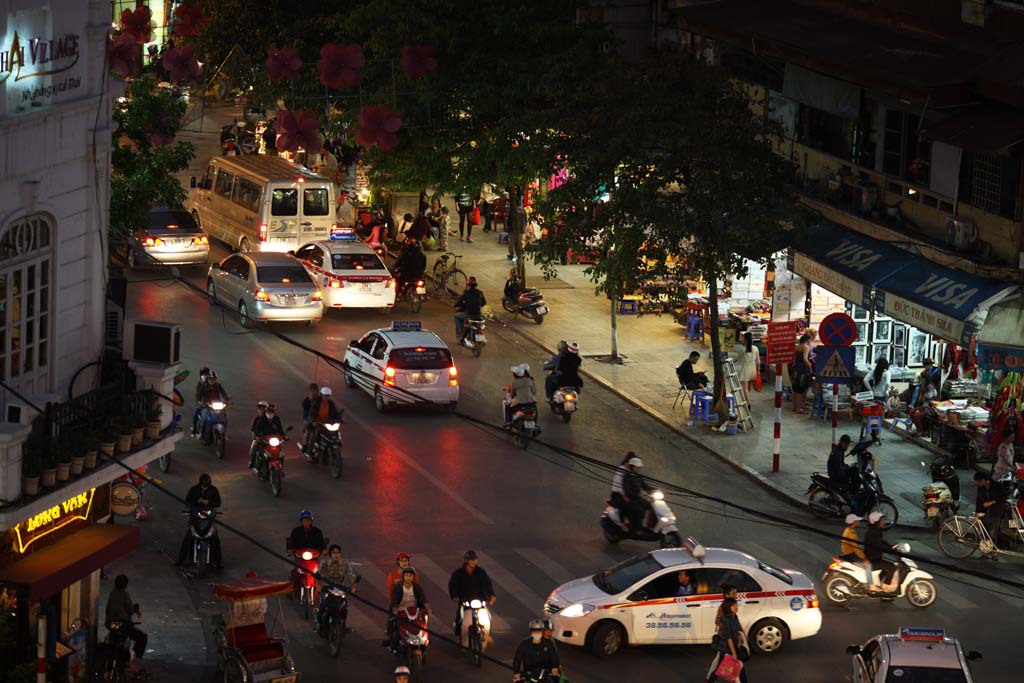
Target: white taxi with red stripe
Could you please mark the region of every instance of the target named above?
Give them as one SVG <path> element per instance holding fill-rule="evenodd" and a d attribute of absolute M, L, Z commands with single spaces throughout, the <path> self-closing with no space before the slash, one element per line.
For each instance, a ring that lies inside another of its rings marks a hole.
<path fill-rule="evenodd" d="M 900 627 L 898 634 L 877 635 L 862 646 L 852 645 L 846 649 L 852 660 L 852 682 L 857 683 L 960 683 L 974 683 L 969 662 L 981 660 L 981 654 L 974 651 L 965 652 L 958 640 L 945 636 L 945 630 L 938 628 Z"/>
<path fill-rule="evenodd" d="M 737 587 L 740 623 L 747 631 L 752 652 L 772 655 L 790 640 L 813 636 L 820 630 L 822 618 L 812 580 L 800 572 L 772 567 L 734 549 L 704 548 L 689 538 L 685 548 L 658 550 L 630 559 L 600 573 L 564 584 L 551 593 L 544 607 L 554 625 L 553 637 L 565 643 L 587 647 L 600 656 L 610 655 L 626 645 L 708 643 L 712 641 L 718 609 L 723 601 L 722 584 Z M 681 573 L 687 574 L 689 587 L 682 587 Z"/>
<path fill-rule="evenodd" d="M 378 308 L 386 310 L 394 306 L 396 294 L 395 281 L 387 268 L 373 249 L 358 240 L 353 228 L 335 228 L 331 229 L 331 239 L 307 243 L 290 254 L 301 262 L 313 280 L 322 289 L 325 308 Z"/>

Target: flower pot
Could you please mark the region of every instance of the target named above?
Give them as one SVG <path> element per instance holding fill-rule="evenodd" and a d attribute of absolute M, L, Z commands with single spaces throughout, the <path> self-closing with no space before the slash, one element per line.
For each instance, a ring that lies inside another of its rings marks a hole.
<path fill-rule="evenodd" d="M 60 482 L 68 481 L 70 474 L 71 462 L 61 462 L 57 464 L 56 473 L 56 480 Z"/>
<path fill-rule="evenodd" d="M 122 453 L 128 453 L 131 449 L 133 436 L 131 432 L 126 434 L 119 435 L 116 448 L 117 452 Z"/>
<path fill-rule="evenodd" d="M 70 474 L 76 476 L 82 474 L 84 468 L 85 456 L 83 455 L 81 456 L 75 456 L 71 458 L 70 469 Z"/>
<path fill-rule="evenodd" d="M 84 457 L 84 469 L 90 470 L 95 468 L 97 464 L 98 452 L 95 450 L 87 451 Z M 111 443 L 111 452 L 113 447 Z"/>
<path fill-rule="evenodd" d="M 102 452 L 108 456 L 113 456 L 115 449 L 116 440 L 108 441 L 102 442 L 100 447 Z"/>
<path fill-rule="evenodd" d="M 40 481 L 41 487 L 48 488 L 55 486 L 56 476 L 56 468 L 50 468 L 48 469 L 43 469 Z"/>
<path fill-rule="evenodd" d="M 39 476 L 32 477 L 28 476 L 23 476 L 23 494 L 29 497 L 37 495 L 39 487 Z"/>
<path fill-rule="evenodd" d="M 157 419 L 156 421 L 148 421 L 145 430 L 145 439 L 154 440 L 158 438 L 161 430 L 161 422 Z"/>
<path fill-rule="evenodd" d="M 139 428 L 133 428 L 131 438 L 131 444 L 133 448 L 141 447 L 144 437 L 145 427 L 141 427 Z"/>

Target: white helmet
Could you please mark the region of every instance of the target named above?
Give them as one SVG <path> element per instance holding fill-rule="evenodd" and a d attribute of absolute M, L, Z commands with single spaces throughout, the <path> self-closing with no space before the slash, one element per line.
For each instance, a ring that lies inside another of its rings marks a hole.
<path fill-rule="evenodd" d="M 643 466 L 642 460 L 638 456 L 633 456 L 627 461 L 627 465 L 635 467 L 642 468 Z"/>
<path fill-rule="evenodd" d="M 332 393 L 331 389 L 327 386 L 323 386 L 320 390 L 320 394 L 323 396 L 328 396 L 328 397 L 332 395 Z"/>
<path fill-rule="evenodd" d="M 879 522 L 885 515 L 881 512 L 877 511 L 873 511 L 868 515 L 867 519 L 869 523 L 873 525 Z"/>
<path fill-rule="evenodd" d="M 579 354 L 579 344 L 575 342 L 570 342 L 567 346 L 568 351 L 573 354 Z"/>
<path fill-rule="evenodd" d="M 411 676 L 411 670 L 406 666 L 398 666 L 394 671 L 393 675 L 396 676 L 402 675 Z"/>
<path fill-rule="evenodd" d="M 529 365 L 526 363 L 524 363 L 519 365 L 511 367 L 512 373 L 517 377 L 522 377 L 529 372 Z"/>

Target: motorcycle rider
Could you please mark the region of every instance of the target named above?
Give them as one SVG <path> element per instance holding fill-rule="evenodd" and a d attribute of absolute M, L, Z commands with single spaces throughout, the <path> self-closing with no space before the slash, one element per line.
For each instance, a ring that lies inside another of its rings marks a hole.
<path fill-rule="evenodd" d="M 410 683 L 411 671 L 407 666 L 398 666 L 394 671 L 395 683 Z"/>
<path fill-rule="evenodd" d="M 647 510 L 651 507 L 649 502 L 643 495 L 651 490 L 640 473 L 643 463 L 639 457 L 633 456 L 626 461 L 627 471 L 623 480 L 623 496 L 626 502 L 626 513 L 631 529 L 635 531 L 641 530 L 644 526 L 643 520 Z"/>
<path fill-rule="evenodd" d="M 869 527 L 864 540 L 864 553 L 873 570 L 881 568 L 880 580 L 884 585 L 871 585 L 870 590 L 877 592 L 891 593 L 896 591 L 899 584 L 899 573 L 898 566 L 894 563 L 884 559 L 883 554 L 891 551 L 893 547 L 884 540 L 884 529 L 880 526 L 885 514 L 874 510 L 868 516 Z"/>
<path fill-rule="evenodd" d="M 320 558 L 317 571 L 317 578 L 320 582 L 330 582 L 329 585 L 345 590 L 352 594 L 356 593 L 359 578 L 349 562 L 342 558 L 341 545 L 331 544 L 327 555 Z M 319 605 L 314 617 L 314 624 L 321 624 L 320 614 L 322 614 L 327 595 L 321 583 Z"/>
<path fill-rule="evenodd" d="M 845 434 L 840 437 L 838 442 L 829 454 L 827 465 L 827 474 L 836 491 L 847 498 L 852 507 L 856 506 L 854 476 L 855 466 L 845 464 L 846 452 L 852 442 L 850 436 Z"/>
<path fill-rule="evenodd" d="M 261 447 L 261 443 L 264 438 L 276 436 L 284 439 L 285 433 L 283 425 L 277 413 L 275 405 L 261 400 L 258 404 L 258 416 L 254 419 L 251 429 L 253 436 L 253 444 L 250 450 L 250 459 L 249 468 L 258 472 L 256 466 L 256 454 Z"/>
<path fill-rule="evenodd" d="M 199 420 L 204 406 L 202 402 L 202 396 L 205 395 L 205 389 L 210 370 L 208 367 L 202 367 L 199 373 L 199 380 L 196 387 L 195 396 L 195 402 L 192 419 L 191 437 L 197 438 L 199 434 Z"/>
<path fill-rule="evenodd" d="M 854 563 L 860 562 L 865 568 L 867 578 L 865 584 L 870 586 L 872 569 L 866 557 L 856 529 L 858 524 L 864 518 L 851 513 L 845 517 L 845 527 L 842 536 L 839 559 Z"/>
<path fill-rule="evenodd" d="M 212 485 L 212 480 L 209 474 L 205 473 L 200 475 L 198 484 L 191 487 L 186 496 L 186 503 L 191 511 L 204 510 L 217 510 L 221 505 L 221 497 L 217 488 Z M 180 547 L 178 560 L 176 566 L 185 566 L 192 546 L 192 533 L 190 523 L 186 529 L 184 537 Z M 219 569 L 223 569 L 219 534 L 214 534 L 211 538 L 210 549 L 213 566 Z"/>
<path fill-rule="evenodd" d="M 532 619 L 529 624 L 530 636 L 522 641 L 516 650 L 513 661 L 514 681 L 521 681 L 524 676 L 538 677 L 543 671 L 552 676 L 558 676 L 560 663 L 558 655 L 553 643 L 544 639 L 544 621 L 540 619 Z"/>
<path fill-rule="evenodd" d="M 468 550 L 464 555 L 464 564 L 451 575 L 449 582 L 449 594 L 456 606 L 455 632 L 460 635 L 460 642 L 468 642 L 467 633 L 463 633 L 463 626 L 468 630 L 469 625 L 463 618 L 463 603 L 476 599 L 486 602 L 488 606 L 492 606 L 496 601 L 496 597 L 491 580 L 484 569 L 478 566 L 478 556 L 474 550 Z M 494 641 L 488 635 L 488 646 Z"/>
<path fill-rule="evenodd" d="M 113 622 L 121 622 L 121 632 L 127 634 L 133 643 L 133 649 L 138 666 L 135 672 L 135 678 L 142 678 L 146 676 L 146 671 L 141 665 L 141 660 L 145 654 L 148 636 L 134 625 L 133 618 L 137 616 L 141 619 L 141 611 L 139 605 L 133 601 L 127 591 L 128 577 L 121 573 L 114 579 L 114 589 L 108 598 L 105 613 L 105 623 L 109 629 Z M 133 666 L 130 661 L 129 667 Z"/>
<path fill-rule="evenodd" d="M 558 341 L 556 354 L 548 361 L 544 363 L 543 369 L 551 372 L 545 379 L 545 391 L 547 400 L 551 401 L 555 392 L 559 387 L 559 376 L 558 369 L 562 356 L 567 353 L 568 343 L 564 340 Z"/>
<path fill-rule="evenodd" d="M 465 319 L 479 319 L 482 315 L 482 308 L 486 303 L 486 298 L 478 288 L 478 283 L 475 276 L 470 276 L 467 281 L 467 288 L 458 299 L 454 306 L 457 311 L 454 315 L 456 334 L 459 344 L 463 342 L 465 334 Z"/>
<path fill-rule="evenodd" d="M 391 615 L 387 624 L 387 630 L 390 637 L 392 650 L 397 651 L 399 630 L 397 626 L 397 616 L 399 612 L 409 607 L 417 607 L 425 611 L 427 615 L 432 615 L 432 610 L 423 590 L 416 579 L 417 571 L 410 566 L 403 569 L 402 582 L 394 586 L 389 595 Z"/>
<path fill-rule="evenodd" d="M 200 418 L 200 439 L 203 444 L 209 444 L 210 440 L 208 432 L 209 422 L 209 404 L 218 400 L 226 403 L 230 403 L 231 399 L 223 385 L 219 383 L 216 372 L 210 371 L 205 385 L 200 393 L 199 399 L 203 406 Z"/>
<path fill-rule="evenodd" d="M 333 402 L 332 391 L 329 386 L 322 386 L 319 390 L 319 396 L 311 403 L 309 415 L 310 421 L 310 428 L 307 432 L 307 438 L 302 450 L 307 454 L 311 452 L 313 443 L 320 426 L 325 423 L 340 422 L 342 418 L 342 410 Z"/>
<path fill-rule="evenodd" d="M 415 287 L 416 282 L 422 278 L 426 269 L 427 259 L 418 241 L 407 239 L 403 249 L 392 269 L 397 285 L 398 293 L 405 292 L 407 287 Z"/>
<path fill-rule="evenodd" d="M 558 372 L 558 382 L 560 387 L 572 387 L 577 391 L 581 390 L 583 383 L 578 371 L 581 365 L 581 360 L 579 354 L 579 345 L 575 342 L 568 342 L 566 349 L 566 353 L 562 355 L 559 360 L 557 368 Z"/>
<path fill-rule="evenodd" d="M 312 415 L 312 408 L 313 404 L 319 396 L 319 385 L 314 382 L 308 385 L 307 391 L 307 395 L 302 402 L 303 420 L 304 424 L 303 437 L 301 444 L 299 446 L 300 450 L 303 450 L 306 443 L 308 442 L 313 420 Z"/>
<path fill-rule="evenodd" d="M 395 585 L 402 582 L 402 575 L 405 569 L 410 566 L 411 556 L 405 552 L 399 552 L 396 556 L 396 568 L 389 573 L 386 578 L 386 586 L 385 595 L 391 596 L 391 592 Z M 418 576 L 414 574 L 414 582 L 418 582 Z"/>
<path fill-rule="evenodd" d="M 614 507 L 619 510 L 621 515 L 624 515 L 626 510 L 626 501 L 624 497 L 624 488 L 623 488 L 625 477 L 629 470 L 627 464 L 631 458 L 637 457 L 635 452 L 629 451 L 615 471 L 612 482 L 612 487 L 610 497 L 610 504 Z"/>
<path fill-rule="evenodd" d="M 534 381 L 529 372 L 529 365 L 525 363 L 510 368 L 513 375 L 513 381 L 507 388 L 507 399 L 503 402 L 506 428 L 511 426 L 514 408 L 521 407 L 536 406 L 536 389 Z"/>
<path fill-rule="evenodd" d="M 311 511 L 307 510 L 301 510 L 299 517 L 299 526 L 295 527 L 290 534 L 288 542 L 288 550 L 292 552 L 303 549 L 310 549 L 321 551 L 325 548 L 326 544 L 322 531 L 317 527 L 313 525 L 314 517 Z"/>

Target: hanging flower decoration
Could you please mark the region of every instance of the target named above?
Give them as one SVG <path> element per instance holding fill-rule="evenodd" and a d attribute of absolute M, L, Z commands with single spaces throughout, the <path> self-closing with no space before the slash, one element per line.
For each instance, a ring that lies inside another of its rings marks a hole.
<path fill-rule="evenodd" d="M 175 138 L 173 121 L 168 113 L 162 112 L 159 116 L 159 122 L 160 130 L 156 130 L 150 133 L 148 137 L 150 144 L 155 147 L 162 147 L 172 145 Z"/>
<path fill-rule="evenodd" d="M 108 42 L 108 59 L 111 72 L 116 73 L 124 77 L 130 77 L 138 75 L 140 69 L 138 48 L 134 37 L 128 33 L 123 33 Z"/>
<path fill-rule="evenodd" d="M 356 141 L 365 147 L 377 146 L 381 151 L 390 151 L 398 144 L 397 132 L 402 126 L 402 113 L 385 105 L 372 105 L 363 108 L 358 118 L 360 128 L 356 135 Z"/>
<path fill-rule="evenodd" d="M 294 153 L 302 148 L 310 155 L 314 155 L 320 151 L 322 145 L 319 133 L 320 123 L 316 115 L 311 112 L 301 109 L 296 109 L 295 111 L 281 110 L 277 114 L 273 127 L 279 134 L 276 141 L 276 150 Z"/>
<path fill-rule="evenodd" d="M 165 51 L 161 63 L 171 82 L 178 83 L 196 78 L 202 73 L 202 69 L 195 57 L 195 47 L 193 43 L 189 43 L 177 48 L 171 48 Z"/>
<path fill-rule="evenodd" d="M 200 27 L 207 23 L 209 19 L 203 12 L 202 8 L 195 3 L 194 5 L 181 5 L 175 8 L 173 13 L 174 19 L 174 33 L 182 37 L 193 37 L 197 35 Z"/>
<path fill-rule="evenodd" d="M 134 41 L 137 45 L 143 45 L 151 41 L 153 29 L 152 22 L 152 11 L 147 7 L 137 7 L 134 11 L 127 9 L 123 10 L 120 16 L 120 25 L 123 32 L 133 37 Z"/>
<path fill-rule="evenodd" d="M 285 46 L 278 48 L 275 44 L 267 49 L 266 67 L 268 79 L 272 81 L 290 80 L 295 81 L 300 80 L 300 73 L 303 63 L 296 48 Z"/>
<path fill-rule="evenodd" d="M 411 78 L 417 78 L 425 76 L 429 73 L 435 71 L 438 65 L 436 54 L 436 49 L 431 45 L 409 45 L 402 48 L 402 66 L 407 76 Z"/>
<path fill-rule="evenodd" d="M 329 88 L 339 88 L 352 86 L 358 84 L 361 79 L 360 71 L 367 62 L 361 47 L 356 44 L 341 45 L 328 43 L 320 49 L 320 59 L 317 65 L 320 76 L 320 82 Z"/>

